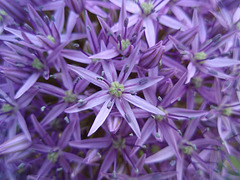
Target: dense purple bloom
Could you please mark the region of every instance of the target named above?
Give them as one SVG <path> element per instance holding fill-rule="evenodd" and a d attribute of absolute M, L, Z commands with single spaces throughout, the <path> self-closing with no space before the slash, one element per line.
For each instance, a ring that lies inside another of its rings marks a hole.
<path fill-rule="evenodd" d="M 240 176 L 240 70 L 240 2 L 232 0 L 116 0 L 0 0 L 0 179 L 17 179 L 42 180 L 63 179 L 84 180 L 95 179 L 146 180 L 175 179 L 179 180 L 198 179 L 225 179 L 238 180 Z"/>

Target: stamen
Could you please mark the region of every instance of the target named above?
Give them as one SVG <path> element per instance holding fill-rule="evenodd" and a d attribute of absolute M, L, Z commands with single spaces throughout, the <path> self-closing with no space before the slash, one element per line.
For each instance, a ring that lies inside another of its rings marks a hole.
<path fill-rule="evenodd" d="M 124 21 L 124 27 L 127 28 L 129 20 L 127 17 Z"/>
<path fill-rule="evenodd" d="M 86 103 L 87 102 L 82 99 L 81 98 L 78 102 L 78 108 L 79 108 L 85 105 Z"/>
<path fill-rule="evenodd" d="M 41 108 L 41 112 L 43 112 L 46 108 L 46 106 L 42 106 Z"/>
<path fill-rule="evenodd" d="M 107 109 L 110 109 L 112 105 L 112 101 L 109 101 L 107 105 Z"/>
<path fill-rule="evenodd" d="M 102 77 L 97 77 L 97 80 L 103 81 L 105 79 Z"/>

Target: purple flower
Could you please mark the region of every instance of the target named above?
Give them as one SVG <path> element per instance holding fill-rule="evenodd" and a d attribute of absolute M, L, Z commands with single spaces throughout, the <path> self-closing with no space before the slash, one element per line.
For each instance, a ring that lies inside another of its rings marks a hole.
<path fill-rule="evenodd" d="M 122 69 L 118 77 L 117 78 L 117 73 L 112 62 L 102 61 L 103 69 L 106 80 L 105 78 L 87 70 L 81 67 L 69 66 L 69 68 L 75 72 L 83 78 L 102 88 L 102 90 L 97 92 L 89 97 L 85 99 L 80 99 L 79 103 L 69 108 L 67 108 L 65 112 L 70 113 L 77 112 L 92 108 L 98 105 L 103 104 L 103 105 L 96 118 L 89 132 L 88 136 L 92 135 L 104 122 L 107 117 L 110 113 L 114 105 L 115 104 L 122 117 L 127 121 L 129 125 L 137 135 L 139 137 L 141 136 L 139 126 L 135 117 L 128 103 L 130 103 L 145 110 L 153 113 L 164 114 L 163 112 L 149 103 L 145 101 L 141 98 L 134 95 L 139 91 L 149 87 L 163 79 L 163 77 L 143 78 L 138 78 L 130 80 L 127 80 L 133 68 L 137 58 L 138 48 L 136 48 L 134 53 L 130 55 L 128 59 L 126 59 L 125 64 Z"/>

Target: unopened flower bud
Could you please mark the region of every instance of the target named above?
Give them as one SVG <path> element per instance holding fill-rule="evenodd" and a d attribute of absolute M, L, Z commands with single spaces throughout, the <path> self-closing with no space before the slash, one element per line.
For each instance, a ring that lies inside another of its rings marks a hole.
<path fill-rule="evenodd" d="M 149 69 L 157 66 L 160 62 L 163 54 L 165 50 L 165 46 L 162 45 L 162 41 L 161 41 L 154 46 L 148 49 L 144 52 L 143 53 L 139 61 L 139 66 Z"/>

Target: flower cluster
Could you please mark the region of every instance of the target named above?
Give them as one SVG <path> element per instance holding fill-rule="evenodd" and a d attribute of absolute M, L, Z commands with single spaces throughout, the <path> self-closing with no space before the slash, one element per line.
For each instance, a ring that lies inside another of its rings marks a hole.
<path fill-rule="evenodd" d="M 164 179 L 190 180 L 195 179 L 240 179 L 240 24 L 240 2 L 236 0 L 84 0 L 24 0 L 14 1 L 0 0 L 0 7 L 0 179 L 58 180 L 79 179 L 159 180 Z"/>

